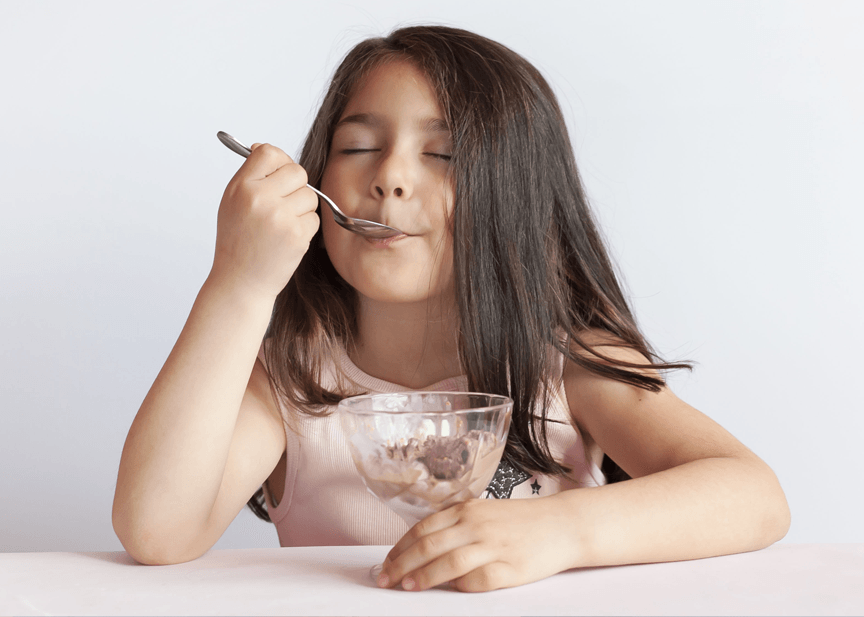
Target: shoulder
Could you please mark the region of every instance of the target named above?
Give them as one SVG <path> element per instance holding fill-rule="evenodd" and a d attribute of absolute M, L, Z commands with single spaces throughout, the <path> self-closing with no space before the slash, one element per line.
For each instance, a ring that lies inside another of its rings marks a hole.
<path fill-rule="evenodd" d="M 656 378 L 661 378 L 659 371 L 651 367 L 650 359 L 611 333 L 597 329 L 580 332 L 581 345 L 571 339 L 568 347 L 572 354 L 602 365 L 615 366 Z M 563 372 L 564 386 L 570 390 L 575 386 L 595 388 L 619 384 L 639 390 L 644 390 L 599 374 L 584 367 L 571 360 L 565 358 Z"/>
<path fill-rule="evenodd" d="M 617 463 L 632 477 L 638 477 L 700 458 L 737 454 L 746 450 L 736 439 L 709 418 L 679 398 L 665 385 L 655 392 L 593 372 L 569 360 L 565 360 L 564 385 L 572 418 L 580 431 L 590 436 Z M 650 360 L 608 333 L 587 331 L 581 339 L 593 352 L 579 347 L 572 352 L 608 365 L 619 362 L 647 365 Z M 659 372 L 649 367 L 627 369 L 659 377 Z"/>
<path fill-rule="evenodd" d="M 587 358 L 591 358 L 599 362 L 609 364 L 605 357 L 617 362 L 629 362 L 641 364 L 649 364 L 649 359 L 618 337 L 611 333 L 597 328 L 580 331 L 579 336 L 581 342 L 590 349 L 586 349 L 571 338 L 570 343 L 570 352 Z"/>
<path fill-rule="evenodd" d="M 644 389 L 601 375 L 565 358 L 563 372 L 563 382 L 571 414 L 581 430 L 586 430 L 582 416 L 589 410 L 607 405 L 612 401 L 632 404 L 652 393 Z M 569 347 L 571 353 L 597 363 L 612 366 L 619 366 L 628 364 L 645 365 L 650 363 L 648 358 L 638 351 L 626 345 L 622 340 L 608 332 L 597 329 L 583 331 L 579 337 L 585 347 L 571 340 Z M 655 377 L 659 377 L 659 372 L 651 368 L 630 368 L 630 370 Z"/>

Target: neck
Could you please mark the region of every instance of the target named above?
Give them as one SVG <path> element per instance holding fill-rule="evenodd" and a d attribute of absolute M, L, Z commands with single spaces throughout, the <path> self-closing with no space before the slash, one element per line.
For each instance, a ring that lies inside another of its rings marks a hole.
<path fill-rule="evenodd" d="M 436 298 L 417 303 L 384 303 L 361 296 L 359 300 L 357 347 L 348 354 L 352 361 L 361 370 L 371 376 L 412 389 L 421 389 L 445 379 L 461 375 L 462 371 L 458 358 L 456 309 L 453 301 L 443 302 Z"/>

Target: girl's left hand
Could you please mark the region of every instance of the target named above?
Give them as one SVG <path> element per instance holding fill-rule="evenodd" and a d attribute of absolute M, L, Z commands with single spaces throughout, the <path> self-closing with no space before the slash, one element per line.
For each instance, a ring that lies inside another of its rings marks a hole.
<path fill-rule="evenodd" d="M 574 522 L 572 509 L 567 517 L 554 496 L 529 499 L 476 499 L 458 504 L 428 517 L 409 530 L 389 552 L 378 580 L 380 587 L 393 587 L 401 582 L 403 589 L 414 591 L 428 589 L 449 581 L 459 591 L 484 591 L 516 586 L 542 579 L 572 567 L 574 559 L 572 544 Z"/>

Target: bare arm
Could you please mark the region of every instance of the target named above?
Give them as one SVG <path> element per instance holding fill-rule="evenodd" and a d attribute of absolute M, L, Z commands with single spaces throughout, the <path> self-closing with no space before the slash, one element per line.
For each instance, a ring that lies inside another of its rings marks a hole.
<path fill-rule="evenodd" d="M 681 560 L 760 549 L 784 537 L 791 519 L 782 489 L 769 467 L 718 425 L 665 389 L 656 394 L 597 375 L 569 363 L 563 377 L 573 420 L 583 434 L 589 436 L 635 479 L 607 486 L 569 490 L 544 498 L 500 500 L 471 500 L 432 515 L 415 525 L 390 551 L 378 584 L 384 587 L 401 584 L 409 589 L 426 589 L 450 580 L 462 591 L 481 591 L 524 584 L 575 567 Z M 606 346 L 604 353 L 634 362 L 646 361 L 632 352 Z"/>
<path fill-rule="evenodd" d="M 599 488 L 565 492 L 553 497 L 565 511 L 574 513 L 568 536 L 574 547 L 570 566 L 605 565 L 682 560 L 754 550 L 767 546 L 785 536 L 790 522 L 789 508 L 776 476 L 766 464 L 719 425 L 674 395 L 667 387 L 657 394 L 601 377 L 571 364 L 565 372 L 565 387 L 576 424 L 633 478 L 629 481 Z M 637 353 L 608 347 L 604 351 L 635 362 L 645 361 Z"/>
<path fill-rule="evenodd" d="M 318 227 L 317 198 L 306 186 L 306 173 L 277 148 L 255 145 L 253 152 L 229 184 L 220 206 L 214 265 L 195 302 L 181 335 L 141 406 L 129 432 L 121 458 L 112 516 L 115 531 L 130 555 L 144 563 L 172 563 L 194 559 L 210 548 L 277 464 L 286 443 L 279 412 L 270 392 L 267 376 L 256 355 L 268 325 L 275 298 L 293 274 Z"/>
<path fill-rule="evenodd" d="M 140 562 L 157 563 L 185 561 L 199 556 L 212 546 L 249 497 L 273 470 L 286 444 L 278 413 L 261 398 L 261 377 L 267 381 L 262 367 L 257 366 L 258 378 L 250 383 L 260 342 L 267 326 L 272 306 L 209 281 L 202 288 L 181 335 L 138 412 L 127 437 L 120 463 L 113 515 L 115 531 L 129 553 Z"/>

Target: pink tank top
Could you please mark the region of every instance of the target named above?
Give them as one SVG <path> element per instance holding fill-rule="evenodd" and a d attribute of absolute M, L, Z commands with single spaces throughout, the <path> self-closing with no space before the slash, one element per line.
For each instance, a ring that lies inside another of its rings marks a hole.
<path fill-rule="evenodd" d="M 289 410 L 281 400 L 279 404 L 287 439 L 285 484 L 281 502 L 275 503 L 265 483 L 264 492 L 269 514 L 276 527 L 281 546 L 354 545 L 394 545 L 408 529 L 408 524 L 367 490 L 353 463 L 335 411 L 326 417 L 315 417 Z M 585 444 L 571 419 L 563 385 L 558 383 L 547 418 L 561 421 L 547 424 L 547 436 L 552 457 L 573 470 L 567 477 L 531 475 L 501 468 L 482 498 L 525 498 L 540 497 L 575 488 L 604 485 L 605 479 L 600 469 L 603 453 L 595 444 Z M 369 394 L 407 391 L 405 387 L 369 376 L 354 365 L 341 348 L 324 376 L 325 386 L 335 386 L 335 368 L 340 367 L 346 377 Z M 432 384 L 422 390 L 467 391 L 467 378 L 461 376 Z M 558 375 L 563 373 L 563 355 L 557 359 Z M 262 346 L 259 357 L 266 367 Z"/>

